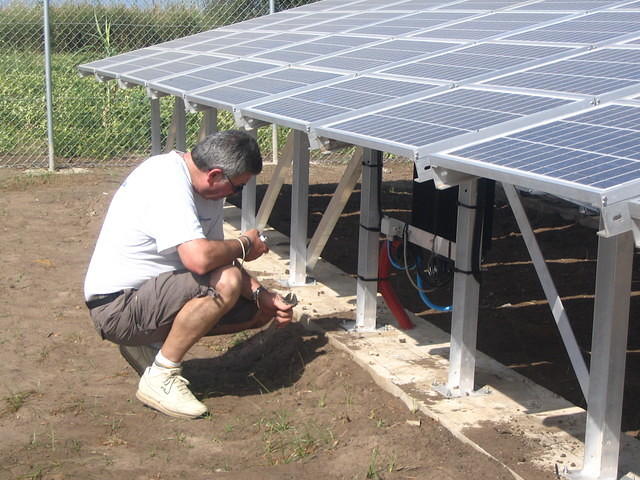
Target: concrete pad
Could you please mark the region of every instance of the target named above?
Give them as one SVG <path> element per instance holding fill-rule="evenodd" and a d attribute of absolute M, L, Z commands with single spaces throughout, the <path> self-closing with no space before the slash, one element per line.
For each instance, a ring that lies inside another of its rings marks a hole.
<path fill-rule="evenodd" d="M 378 305 L 378 325 L 385 325 L 376 331 L 368 333 L 349 331 L 350 323 L 355 319 L 356 297 L 356 279 L 320 259 L 313 273 L 315 282 L 307 286 L 290 288 L 285 285 L 288 275 L 289 238 L 274 230 L 265 230 L 271 252 L 256 261 L 245 264 L 245 268 L 254 274 L 269 288 L 284 294 L 292 290 L 297 296 L 296 319 L 313 328 L 325 331 L 332 345 L 348 353 L 355 361 L 369 372 L 380 387 L 398 397 L 412 410 L 418 410 L 439 422 L 459 439 L 500 462 L 517 478 L 526 478 L 539 469 L 552 473 L 581 468 L 584 450 L 585 411 L 478 351 L 476 362 L 476 380 L 477 394 L 458 398 L 446 398 L 433 388 L 446 383 L 448 374 L 449 334 L 422 319 L 413 319 L 417 328 L 403 331 L 395 327 L 395 320 L 380 297 Z M 640 479 L 640 442 L 623 434 L 620 470 L 630 479 Z M 225 209 L 225 236 L 232 238 L 239 236 L 240 210 L 228 205 Z"/>

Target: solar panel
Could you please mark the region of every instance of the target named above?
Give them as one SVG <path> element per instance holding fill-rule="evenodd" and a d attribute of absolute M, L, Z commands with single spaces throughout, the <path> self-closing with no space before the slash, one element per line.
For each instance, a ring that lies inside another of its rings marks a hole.
<path fill-rule="evenodd" d="M 443 7 L 449 9 L 454 10 L 483 11 L 491 11 L 509 7 L 513 6 L 513 2 L 508 0 L 498 1 L 469 0 L 467 0 Z"/>
<path fill-rule="evenodd" d="M 421 12 L 405 16 L 358 28 L 352 29 L 349 33 L 360 34 L 397 35 L 403 35 L 457 20 L 466 18 L 476 15 L 460 12 Z"/>
<path fill-rule="evenodd" d="M 463 134 L 517 119 L 521 117 L 569 104 L 569 100 L 554 98 L 461 88 L 453 91 L 433 96 L 328 125 L 315 126 L 315 132 L 318 136 L 343 140 L 350 137 L 355 144 L 358 139 L 380 144 L 394 144 L 402 148 L 392 153 L 412 154 L 419 148 L 439 141 L 456 137 Z"/>
<path fill-rule="evenodd" d="M 627 10 L 629 9 L 633 10 L 633 9 L 637 10 L 640 9 L 640 1 L 636 1 L 636 2 L 631 3 L 615 7 L 613 8 L 618 9 L 623 9 Z"/>
<path fill-rule="evenodd" d="M 429 30 L 415 35 L 415 37 L 434 39 L 475 40 L 480 40 L 485 39 L 533 25 L 550 21 L 562 17 L 564 14 L 554 13 L 526 13 L 500 12 L 471 19 L 448 26 Z"/>
<path fill-rule="evenodd" d="M 541 46 L 501 43 L 489 43 L 469 47 L 452 52 L 433 56 L 419 61 L 414 61 L 408 64 L 382 70 L 385 73 L 427 79 L 431 79 L 447 81 L 460 81 L 471 78 L 524 64 L 532 60 L 549 57 L 570 51 L 570 47 Z"/>
<path fill-rule="evenodd" d="M 599 12 L 575 18 L 533 30 L 512 35 L 507 37 L 509 40 L 547 42 L 553 42 L 585 44 L 592 44 L 613 39 L 629 32 L 637 32 L 640 19 L 640 12 L 630 12 L 610 11 L 608 12 Z"/>
<path fill-rule="evenodd" d="M 610 6 L 612 2 L 605 0 L 581 1 L 543 0 L 542 1 L 517 7 L 513 10 L 544 11 L 571 12 L 576 12 L 591 11 L 597 9 L 606 8 Z"/>
<path fill-rule="evenodd" d="M 371 106 L 404 96 L 426 91 L 437 86 L 431 84 L 393 80 L 363 76 L 299 93 L 285 98 L 255 104 L 243 108 L 243 112 L 248 112 L 252 115 L 275 115 L 289 120 L 289 124 L 295 123 L 299 126 L 331 117 L 336 115 Z"/>
<path fill-rule="evenodd" d="M 381 41 L 380 37 L 362 36 L 334 35 L 335 36 L 326 37 L 300 44 L 295 44 L 289 47 L 272 50 L 256 56 L 258 58 L 269 60 L 283 61 L 289 63 L 300 63 L 312 60 L 316 58 L 338 52 L 344 51 L 358 46 Z"/>
<path fill-rule="evenodd" d="M 157 78 L 149 81 L 147 85 L 150 89 L 170 94 L 181 95 L 186 91 L 190 91 L 200 89 L 221 82 L 225 82 L 281 67 L 276 64 L 259 62 L 248 60 L 235 60 L 219 64 L 215 66 L 199 69 L 185 74 L 169 76 L 161 79 Z"/>
<path fill-rule="evenodd" d="M 138 61 L 145 58 L 164 53 L 164 51 L 153 47 L 149 47 L 99 60 L 78 66 L 78 68 L 82 73 L 92 74 L 104 69 L 123 63 Z"/>
<path fill-rule="evenodd" d="M 286 68 L 246 80 L 241 80 L 224 85 L 187 94 L 185 98 L 189 103 L 219 107 L 225 107 L 263 98 L 272 95 L 339 78 L 337 74 L 297 68 Z"/>
<path fill-rule="evenodd" d="M 167 76 L 191 71 L 198 68 L 228 61 L 228 58 L 210 55 L 194 55 L 181 58 L 174 61 L 166 61 L 144 68 L 132 70 L 128 70 L 119 76 L 120 79 L 128 82 L 140 84 L 145 84 L 146 81 Z"/>
<path fill-rule="evenodd" d="M 486 168 L 505 173 L 513 170 L 517 175 L 559 184 L 566 190 L 585 190 L 597 193 L 591 200 L 599 207 L 602 193 L 608 192 L 609 200 L 614 200 L 610 192 L 614 190 L 633 192 L 636 197 L 640 186 L 640 107 L 613 104 L 542 125 L 525 131 L 452 151 L 443 157 L 466 162 L 481 162 Z"/>
<path fill-rule="evenodd" d="M 391 40 L 372 46 L 367 46 L 320 60 L 317 60 L 307 63 L 311 66 L 336 69 L 346 71 L 362 71 L 374 68 L 381 68 L 400 60 L 412 58 L 429 53 L 445 50 L 457 46 L 455 43 L 435 42 L 431 42 L 418 40 Z"/>
<path fill-rule="evenodd" d="M 558 92 L 565 92 L 592 95 L 596 95 L 630 86 L 640 81 L 640 50 L 617 48 L 604 48 L 599 50 L 595 50 L 567 60 L 562 60 L 546 65 L 486 82 L 493 85 L 507 86 Z"/>

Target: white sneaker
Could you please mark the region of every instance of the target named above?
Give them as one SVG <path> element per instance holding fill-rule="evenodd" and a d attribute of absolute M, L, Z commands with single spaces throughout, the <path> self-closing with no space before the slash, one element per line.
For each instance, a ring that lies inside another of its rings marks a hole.
<path fill-rule="evenodd" d="M 181 376 L 181 368 L 172 368 L 164 369 L 166 373 L 163 372 L 159 374 L 150 372 L 151 367 L 147 367 L 139 382 L 139 386 L 135 396 L 143 403 L 168 415 L 181 418 L 196 418 L 201 416 L 207 412 L 207 406 L 197 400 L 187 386 L 190 382 Z"/>

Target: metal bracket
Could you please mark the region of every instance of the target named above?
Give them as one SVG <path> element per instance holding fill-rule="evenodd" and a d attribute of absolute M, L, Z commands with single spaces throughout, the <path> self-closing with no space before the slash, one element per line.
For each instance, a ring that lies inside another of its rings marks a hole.
<path fill-rule="evenodd" d="M 458 398 L 470 396 L 483 396 L 491 394 L 493 392 L 489 386 L 485 386 L 477 390 L 473 391 L 469 393 L 462 393 L 458 387 L 454 388 L 450 388 L 447 384 L 441 384 L 435 381 L 432 385 L 434 391 L 438 392 L 443 396 L 447 398 Z"/>
<path fill-rule="evenodd" d="M 431 170 L 436 188 L 441 190 L 456 186 L 464 182 L 471 181 L 477 177 L 464 173 L 458 171 L 436 166 L 432 166 Z"/>
<path fill-rule="evenodd" d="M 628 202 L 627 204 L 629 212 L 631 219 L 631 228 L 633 235 L 634 239 L 635 247 L 640 249 L 640 199 L 636 199 Z"/>
<path fill-rule="evenodd" d="M 185 99 L 184 102 L 186 110 L 191 113 L 195 113 L 203 111 L 211 107 L 209 107 L 202 105 L 190 102 Z"/>
<path fill-rule="evenodd" d="M 243 116 L 240 110 L 234 109 L 233 113 L 235 121 L 237 126 L 242 128 L 246 130 L 256 130 L 263 126 L 270 125 L 270 123 L 257 119 Z"/>
<path fill-rule="evenodd" d="M 628 203 L 624 202 L 622 202 L 611 205 L 601 207 L 601 224 L 604 226 L 602 230 L 598 231 L 598 235 L 602 237 L 607 238 L 632 230 L 632 221 Z"/>
<path fill-rule="evenodd" d="M 351 144 L 345 142 L 339 141 L 324 137 L 316 137 L 311 134 L 309 136 L 309 142 L 312 149 L 319 149 L 323 152 L 327 153 L 331 152 L 351 146 Z"/>
<path fill-rule="evenodd" d="M 124 80 L 120 79 L 117 80 L 118 86 L 122 89 L 129 89 L 134 87 L 138 85 L 134 84 L 133 84 Z"/>
<path fill-rule="evenodd" d="M 148 87 L 147 88 L 147 96 L 152 99 L 158 99 L 162 97 L 167 96 L 168 94 L 152 89 Z"/>
<path fill-rule="evenodd" d="M 435 253 L 455 260 L 455 243 L 441 237 L 435 236 L 431 233 L 410 225 L 407 228 L 407 241 Z M 386 216 L 381 219 L 381 232 L 390 237 L 401 237 L 405 226 L 405 222 Z"/>

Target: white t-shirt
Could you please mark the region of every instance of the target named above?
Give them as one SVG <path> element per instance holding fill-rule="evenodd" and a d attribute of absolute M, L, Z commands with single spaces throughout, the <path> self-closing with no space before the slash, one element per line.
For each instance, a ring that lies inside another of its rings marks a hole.
<path fill-rule="evenodd" d="M 173 151 L 166 154 L 151 157 L 138 166 L 127 178 L 115 194 L 108 211 L 93 254 L 85 280 L 84 291 L 87 301 L 92 295 L 110 293 L 129 288 L 139 288 L 143 282 L 164 272 L 185 268 L 178 255 L 177 246 L 185 242 L 200 238 L 223 240 L 223 200 L 207 200 L 196 193 L 193 189 L 187 165 L 179 153 Z"/>

